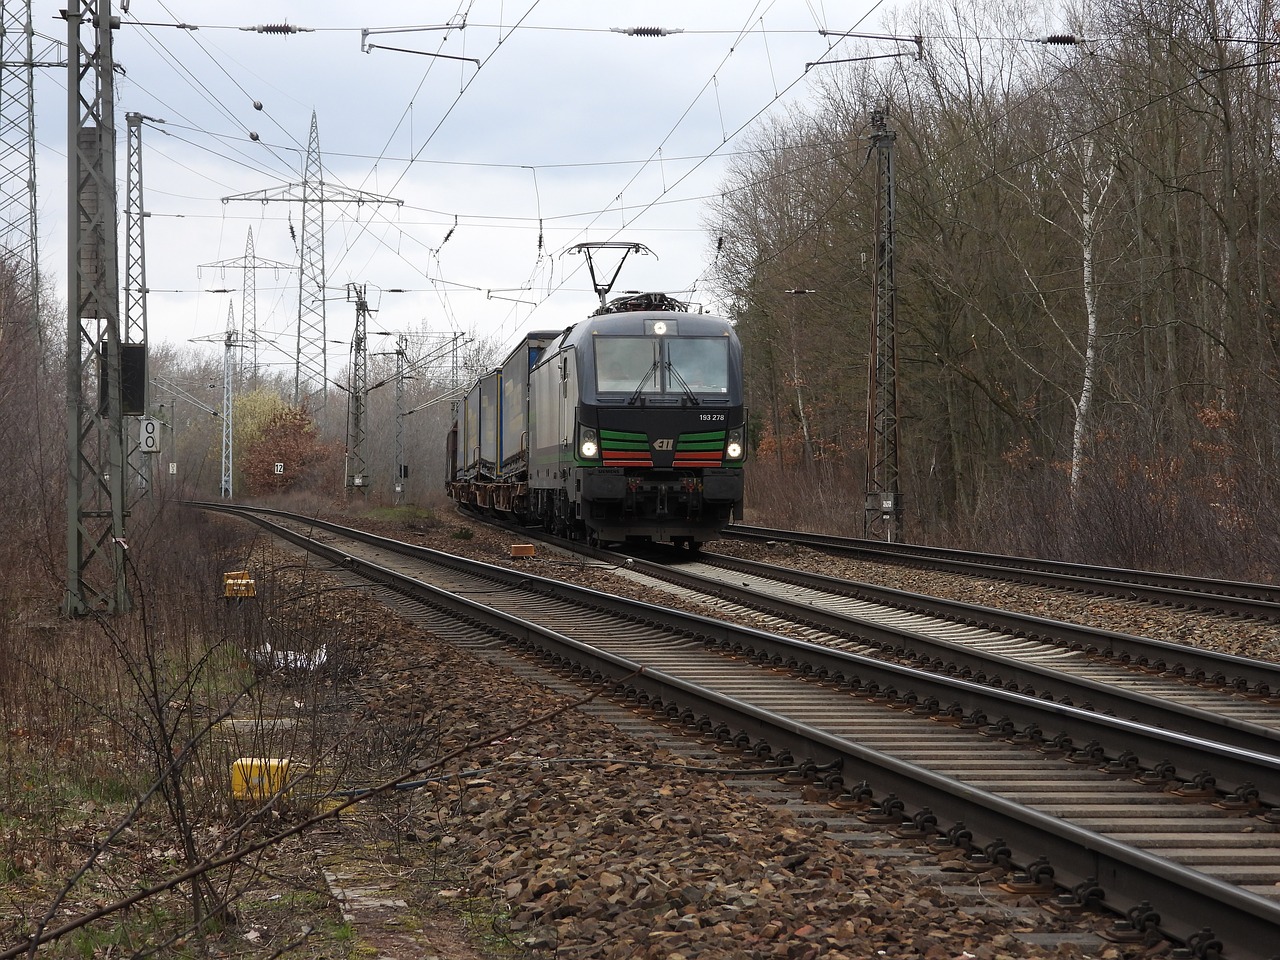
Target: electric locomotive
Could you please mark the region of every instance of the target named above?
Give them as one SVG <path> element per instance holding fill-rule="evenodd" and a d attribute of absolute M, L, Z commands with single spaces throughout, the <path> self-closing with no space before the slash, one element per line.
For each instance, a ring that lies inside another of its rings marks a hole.
<path fill-rule="evenodd" d="M 722 318 L 688 312 L 687 306 L 662 294 L 641 294 L 613 300 L 583 322 L 555 334 L 540 332 L 527 335 L 499 368 L 471 386 L 448 439 L 449 495 L 462 503 L 508 515 L 558 534 L 603 543 L 644 540 L 696 547 L 742 516 L 745 440 L 741 348 L 731 325 Z"/>

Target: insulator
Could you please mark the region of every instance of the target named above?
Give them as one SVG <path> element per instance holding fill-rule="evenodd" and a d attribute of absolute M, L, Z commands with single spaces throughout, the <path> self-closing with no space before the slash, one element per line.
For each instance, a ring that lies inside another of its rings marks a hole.
<path fill-rule="evenodd" d="M 242 30 L 256 32 L 260 34 L 295 34 L 301 31 L 302 28 L 284 23 L 278 24 L 261 24 L 251 27 L 247 27 L 241 28 Z"/>
<path fill-rule="evenodd" d="M 630 36 L 655 37 L 659 37 L 682 33 L 684 28 L 638 27 L 623 28 L 611 27 L 611 32 L 621 33 Z"/>
<path fill-rule="evenodd" d="M 1054 34 L 1039 38 L 1038 42 L 1049 45 L 1076 45 L 1082 41 L 1073 34 Z"/>

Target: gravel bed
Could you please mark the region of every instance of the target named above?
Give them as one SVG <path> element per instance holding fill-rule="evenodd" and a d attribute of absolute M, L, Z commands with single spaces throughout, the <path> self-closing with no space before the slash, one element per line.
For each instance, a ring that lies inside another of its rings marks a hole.
<path fill-rule="evenodd" d="M 1154 607 L 1145 603 L 1092 596 L 1059 588 L 1036 587 L 965 575 L 924 571 L 904 566 L 877 564 L 837 557 L 803 547 L 724 540 L 710 546 L 711 551 L 942 598 L 1005 609 L 1056 620 L 1108 629 L 1116 632 L 1186 644 L 1244 657 L 1280 661 L 1280 624 L 1201 612 Z"/>
<path fill-rule="evenodd" d="M 506 952 L 475 954 L 425 921 L 409 933 L 395 910 L 367 910 L 356 918 L 359 937 L 376 947 L 394 932 L 397 944 L 414 937 L 424 956 L 743 958 L 815 958 L 920 957 L 932 960 L 1009 960 L 1021 957 L 1125 958 L 1152 955 L 1140 947 L 1109 944 L 1033 905 L 990 893 L 998 875 L 951 874 L 927 850 L 883 836 L 872 851 L 829 835 L 818 804 L 801 805 L 820 815 L 804 817 L 741 789 L 728 774 L 696 772 L 685 755 L 664 745 L 658 735 L 627 733 L 576 708 L 532 721 L 572 702 L 565 695 L 455 650 L 379 607 L 351 617 L 364 626 L 357 686 L 365 704 L 352 749 L 363 735 L 398 744 L 425 770 L 448 751 L 477 742 L 445 768 L 458 775 L 396 801 L 396 815 L 346 821 L 348 851 L 397 839 L 401 868 L 379 861 L 380 902 L 405 902 L 421 915 L 450 902 L 483 903 Z M 1158 636 L 1175 637 L 1233 651 L 1278 649 L 1276 627 L 1148 608 L 1053 591 L 836 560 L 814 551 L 722 540 L 711 549 L 853 578 Z M 338 521 L 423 545 L 664 604 L 672 597 L 540 547 L 533 559 L 511 560 L 512 535 L 448 515 L 437 522 L 391 523 L 336 516 Z M 442 878 L 422 865 L 446 855 L 454 866 Z M 405 860 L 400 841 L 410 838 L 417 853 Z"/>
<path fill-rule="evenodd" d="M 1140 636 L 1193 645 L 1239 656 L 1280 661 L 1280 623 L 1152 606 L 1144 603 L 1092 596 L 1058 588 L 1038 587 L 953 573 L 939 573 L 843 558 L 805 547 L 727 539 L 707 544 L 706 551 L 786 566 L 840 578 L 1008 610 Z M 464 518 L 445 517 L 436 527 L 383 523 L 355 518 L 339 518 L 340 522 L 448 552 L 521 569 L 664 605 L 673 604 L 670 593 L 647 589 L 607 573 L 598 566 L 577 562 L 545 549 L 532 559 L 511 559 L 513 535 Z"/>
<path fill-rule="evenodd" d="M 355 916 L 361 941 L 405 943 L 404 912 L 430 913 L 432 906 L 462 901 L 485 907 L 514 956 L 572 958 L 818 958 L 919 957 L 997 960 L 1041 956 L 1125 956 L 1119 951 L 1041 950 L 1018 936 L 1052 928 L 1070 934 L 1076 927 L 1006 904 L 962 903 L 894 856 L 879 857 L 830 837 L 821 822 L 807 822 L 736 787 L 729 773 L 708 772 L 650 735 L 625 733 L 574 708 L 547 718 L 546 714 L 574 701 L 535 682 L 501 671 L 386 616 L 365 650 L 359 685 L 367 701 L 359 729 L 376 730 L 377 742 L 415 743 L 424 775 L 439 775 L 435 757 L 471 745 L 442 769 L 457 775 L 394 801 L 394 810 L 344 822 L 350 856 L 366 864 L 355 882 L 378 903 L 407 906 Z M 410 839 L 413 852 L 370 864 L 369 854 L 398 837 Z M 456 957 L 451 946 L 424 928 L 418 944 L 426 955 Z M 432 857 L 448 857 L 452 868 L 431 881 L 426 865 Z M 978 878 L 956 873 L 956 884 L 994 883 L 997 872 Z M 325 850 L 331 871 L 339 854 L 331 843 Z M 366 610 L 358 620 L 368 628 L 379 618 Z M 1066 939 L 1090 943 L 1087 930 Z"/>

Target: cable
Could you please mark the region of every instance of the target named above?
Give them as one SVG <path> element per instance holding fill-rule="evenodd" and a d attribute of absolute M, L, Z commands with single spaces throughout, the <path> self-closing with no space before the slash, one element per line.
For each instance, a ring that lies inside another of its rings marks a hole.
<path fill-rule="evenodd" d="M 482 74 L 486 65 L 490 62 L 513 32 L 521 26 L 537 7 L 542 0 L 534 0 L 517 22 L 507 33 L 506 37 L 500 37 L 497 44 L 481 62 L 476 71 L 459 92 L 450 105 L 444 112 L 419 148 L 406 164 L 405 168 L 392 184 L 389 193 L 393 193 L 407 174 L 411 166 L 432 141 L 443 125 L 456 108 L 477 77 Z"/>
<path fill-rule="evenodd" d="M 229 71 L 225 68 L 221 62 L 208 51 L 203 43 L 196 39 L 194 33 L 188 32 L 188 36 L 192 37 L 198 47 L 218 69 L 244 96 L 247 101 L 254 104 L 258 102 Z M 299 141 L 282 125 L 269 114 L 263 111 L 281 131 L 287 137 L 292 138 L 299 148 L 305 150 L 303 144 Z M 168 9 L 163 0 L 159 0 L 160 6 L 172 17 L 172 12 Z"/>
<path fill-rule="evenodd" d="M 440 61 L 436 58 L 432 58 L 425 70 L 398 121 L 389 134 L 370 172 L 362 182 L 362 187 L 385 156 L 387 151 L 404 121 L 406 116 L 410 116 L 417 97 L 421 92 L 426 81 Z M 474 4 L 474 0 L 467 0 L 465 13 L 460 5 L 448 22 L 459 21 L 459 29 L 465 28 L 467 24 L 467 17 Z M 441 39 L 439 47 L 443 45 L 449 37 L 447 33 Z"/>
<path fill-rule="evenodd" d="M 806 77 L 802 72 L 749 118 L 741 124 L 718 145 L 702 157 L 695 164 L 655 198 L 642 206 L 632 218 L 632 224 L 640 216 L 652 209 L 663 197 L 682 183 L 704 164 L 719 153 L 721 147 L 739 134 L 788 93 Z M 717 67 L 711 78 L 699 91 L 693 102 L 685 110 L 659 145 L 658 151 L 676 130 L 711 84 L 718 72 L 737 48 L 736 42 Z M 564 285 L 581 268 L 580 266 L 563 278 L 556 290 L 562 289 Z M 585 233 L 606 211 L 600 212 L 580 234 Z M 610 239 L 615 239 L 622 233 L 620 228 L 609 235 Z M 627 183 L 627 187 L 636 181 L 641 171 L 637 172 Z M 747 32 L 745 27 L 738 33 L 738 41 Z M 625 185 L 619 195 L 627 189 Z"/>
<path fill-rule="evenodd" d="M 140 34 L 152 48 L 173 68 L 180 78 L 216 110 L 229 120 L 234 125 L 244 130 L 246 135 L 253 133 L 237 120 L 234 111 L 222 103 L 204 83 L 198 79 L 187 64 L 175 54 L 149 30 L 143 29 Z M 219 67 L 251 101 L 252 99 L 205 48 L 201 40 L 190 34 L 195 45 Z M 182 115 L 181 111 L 174 109 L 150 91 L 147 91 L 171 114 Z M 288 166 L 280 156 L 271 150 L 271 155 L 281 162 L 283 166 Z M 246 166 L 253 170 L 253 164 L 246 161 Z"/>
<path fill-rule="evenodd" d="M 731 133 L 722 132 L 722 144 L 698 158 L 698 162 L 672 183 L 667 184 L 665 178 L 665 166 L 674 159 L 664 156 L 664 148 L 674 133 L 687 119 L 692 108 L 707 92 L 708 86 L 704 85 L 687 109 L 682 113 L 650 157 L 643 161 L 609 161 L 613 164 L 625 162 L 638 163 L 639 167 L 626 181 L 623 187 L 615 196 L 624 198 L 646 169 L 656 161 L 663 166 L 664 174 L 662 188 L 658 194 L 645 201 L 629 205 L 629 224 L 635 224 L 639 218 L 661 206 L 679 203 L 697 202 L 706 198 L 666 199 L 684 182 L 711 159 L 716 156 L 739 155 L 739 151 L 728 151 L 724 149 L 730 140 L 740 134 L 793 89 L 801 78 L 797 77 L 779 91 L 775 83 L 775 93 L 772 99 Z M 711 35 L 723 34 L 735 37 L 734 45 L 724 57 L 707 83 L 716 84 L 719 70 L 724 66 L 744 39 L 758 34 L 762 36 L 805 32 L 796 30 L 781 31 L 769 30 L 764 25 L 765 15 L 774 7 L 773 2 L 767 5 L 763 13 L 759 12 L 762 4 L 757 2 L 744 26 L 736 32 L 724 31 L 689 31 Z M 592 217 L 587 224 L 578 228 L 576 236 L 581 236 L 599 222 L 601 218 L 618 209 L 614 202 L 596 210 L 561 214 L 543 215 L 537 181 L 537 167 L 526 164 L 475 164 L 500 168 L 506 166 L 517 166 L 529 169 L 533 172 L 535 200 L 538 210 L 539 231 L 541 235 L 544 223 L 561 222 L 588 216 Z M 396 232 L 399 238 L 406 239 L 430 249 L 419 239 L 406 231 L 403 222 L 392 222 L 379 211 L 374 216 L 361 223 L 354 233 L 354 239 L 367 234 L 380 246 L 398 253 L 398 244 L 394 248 L 389 240 L 390 233 Z M 405 168 L 395 180 L 392 189 L 401 184 L 408 173 L 409 167 L 415 162 L 446 163 L 450 161 L 427 161 L 422 159 L 422 155 L 449 115 L 459 106 L 474 80 L 474 75 L 463 87 L 427 138 L 407 159 L 396 158 L 396 162 L 405 162 Z M 505 42 L 517 31 L 549 29 L 571 32 L 604 32 L 600 30 L 588 30 L 581 28 L 546 28 L 524 25 L 526 20 L 537 6 L 536 1 L 512 27 L 508 28 L 497 25 L 498 29 L 506 31 L 497 45 L 481 62 L 481 68 L 488 64 Z M 513 217 L 475 217 L 461 216 L 462 225 L 485 219 L 517 228 L 521 222 L 531 222 L 531 218 Z M 555 292 L 569 289 L 573 272 L 547 287 L 544 300 Z M 406 257 L 400 256 L 433 284 L 444 282 L 438 275 L 433 278 L 431 271 L 422 269 Z M 398 123 L 382 152 L 374 161 L 375 170 L 386 158 L 386 151 L 400 127 Z M 531 278 L 546 273 L 545 268 L 536 263 L 529 274 Z M 479 291 L 481 287 L 471 284 L 451 284 L 453 289 L 467 289 Z M 709 265 L 695 279 L 692 286 L 696 287 L 709 272 Z M 581 164 L 546 164 L 543 169 L 577 166 Z M 379 238 L 373 227 L 376 222 L 386 226 Z M 415 94 L 420 91 L 430 71 L 424 73 Z M 412 99 L 401 119 L 411 113 L 413 105 Z M 202 51 L 217 63 L 216 58 L 202 45 Z M 340 256 L 334 265 L 334 270 L 342 265 L 344 259 Z M 179 141 L 198 146 L 194 141 L 177 137 Z M 818 16 L 810 1 L 809 8 L 816 21 Z M 437 212 L 441 215 L 460 217 L 457 213 Z M 235 83 L 235 79 L 219 64 L 220 69 Z M 331 32 L 346 28 L 319 28 Z M 248 96 L 243 86 L 236 82 L 237 88 Z M 878 1 L 868 14 L 879 7 L 882 0 Z M 620 229 L 610 234 L 615 237 L 622 233 Z M 293 150 L 292 146 L 274 149 Z M 435 264 L 439 266 L 438 247 Z M 234 163 L 234 157 L 224 157 Z M 285 158 L 275 154 L 283 163 Z M 214 151 L 214 156 L 224 156 Z M 507 326 L 504 321 L 500 331 Z M 447 297 L 447 291 L 441 295 Z"/>
<path fill-rule="evenodd" d="M 752 19 L 748 19 L 740 29 L 732 33 L 735 38 L 735 44 L 721 61 L 721 67 L 733 53 L 736 48 L 737 43 L 749 34 L 758 33 L 765 34 L 776 31 L 767 31 L 764 26 L 763 14 L 757 16 L 757 12 L 760 8 L 760 3 L 757 3 L 755 8 L 752 12 Z M 203 92 L 206 97 L 213 105 L 221 110 L 227 116 L 234 120 L 234 116 L 222 105 L 202 83 L 195 81 L 190 72 L 181 62 L 180 59 L 174 56 L 168 52 L 164 45 L 154 38 L 150 38 L 150 41 L 168 56 L 169 61 L 174 64 L 189 78 L 188 82 L 192 82 L 197 89 Z M 420 159 L 422 154 L 425 149 L 431 142 L 432 138 L 439 130 L 440 126 L 453 110 L 457 107 L 470 85 L 469 81 L 460 92 L 444 115 L 422 145 L 417 148 L 407 162 L 405 169 L 395 181 L 395 185 L 399 186 L 407 172 L 408 166 Z M 481 64 L 488 63 L 501 47 L 503 43 L 513 35 L 516 31 L 525 29 L 524 24 L 528 17 L 537 6 L 537 3 L 533 3 L 513 26 L 507 29 L 497 45 L 484 60 Z M 660 145 L 655 152 L 648 160 L 640 161 L 638 168 L 628 180 L 621 193 L 625 193 L 626 189 L 635 183 L 637 179 L 646 168 L 654 162 L 655 158 L 661 160 L 663 147 Z M 201 47 L 202 52 L 217 64 L 222 73 L 248 98 L 249 94 L 244 88 L 218 61 L 209 51 L 205 46 L 197 40 L 197 44 Z M 669 194 L 671 188 L 677 184 L 672 184 L 671 186 L 664 189 L 658 198 L 652 199 L 640 209 L 640 214 L 651 210 L 661 202 L 661 198 Z M 585 227 L 579 228 L 579 236 L 585 230 L 590 230 L 592 223 L 596 222 L 611 209 L 611 205 L 602 209 L 598 209 L 591 214 L 593 218 Z M 370 232 L 370 228 L 372 224 L 377 218 L 375 217 L 362 224 L 357 232 L 357 237 Z M 703 155 L 700 159 L 698 164 L 684 175 L 681 180 L 686 178 L 703 163 L 718 151 L 714 151 L 710 154 Z M 561 279 L 560 285 L 548 289 L 548 295 L 556 290 L 566 289 L 566 283 L 570 277 L 566 277 Z M 572 213 L 563 215 L 553 219 L 571 219 L 587 215 L 586 213 Z M 680 126 L 683 121 L 688 117 L 689 109 L 687 109 L 676 122 L 672 129 L 672 132 Z M 388 229 L 394 229 L 399 232 L 401 236 L 408 236 L 404 231 L 403 226 L 388 223 Z M 385 235 L 379 239 L 379 245 L 388 249 L 392 249 L 388 242 Z M 537 196 L 536 172 L 536 167 L 530 167 L 533 171 L 535 180 L 535 198 L 537 199 L 540 213 L 540 200 Z M 375 162 L 375 168 L 381 161 L 385 155 L 386 146 Z M 232 162 L 236 162 L 235 157 L 219 154 L 215 150 L 214 155 L 219 155 Z M 280 148 L 276 148 L 268 146 L 276 157 L 282 161 L 284 160 L 276 151 Z M 726 31 L 690 31 L 709 34 L 724 33 Z M 705 88 L 694 98 L 693 103 L 697 102 L 705 91 Z M 342 256 L 338 260 L 334 265 L 335 269 L 341 265 L 342 261 Z M 191 34 L 190 25 L 173 24 L 172 26 L 186 26 Z M 198 147 L 199 145 L 190 140 L 183 141 Z M 664 145 L 671 135 L 670 132 L 663 141 Z M 534 274 L 538 272 L 538 266 L 535 261 Z M 292 165 L 287 163 L 285 165 L 292 171 Z M 766 10 L 771 9 L 774 3 L 770 3 Z M 424 75 L 423 82 L 429 73 L 429 69 Z M 770 105 L 778 99 L 778 95 L 776 95 Z M 512 220 L 518 218 L 508 218 L 508 223 Z M 543 221 L 543 217 L 539 216 L 539 221 Z M 687 200 L 677 202 L 693 202 Z M 183 140 L 184 138 L 176 137 L 176 139 Z M 788 32 L 802 32 L 800 31 L 785 31 Z M 421 89 L 421 81 L 418 88 Z M 437 254 L 437 265 L 438 263 L 438 252 Z M 389 138 L 388 144 L 392 141 Z M 166 7 L 166 12 L 170 12 Z M 528 167 L 530 165 L 520 165 Z M 424 276 L 428 274 L 424 271 Z M 292 150 L 295 148 L 286 148 Z M 140 25 L 143 23 L 138 21 Z M 758 112 L 755 116 L 759 116 Z M 394 130 L 392 136 L 394 138 Z M 675 182 L 678 184 L 679 180 Z"/>

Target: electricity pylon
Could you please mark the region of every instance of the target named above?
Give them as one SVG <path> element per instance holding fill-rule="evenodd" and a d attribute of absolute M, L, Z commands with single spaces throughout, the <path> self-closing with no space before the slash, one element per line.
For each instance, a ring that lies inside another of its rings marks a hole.
<path fill-rule="evenodd" d="M 294 266 L 282 262 L 256 257 L 252 227 L 248 228 L 244 257 L 203 264 L 198 268 L 236 269 L 244 271 L 242 306 L 239 333 L 240 343 L 251 345 L 252 353 L 249 363 L 255 383 L 258 370 L 258 340 L 256 318 L 256 270 L 271 269 L 278 275 L 281 270 L 291 271 Z"/>
<path fill-rule="evenodd" d="M 125 473 L 117 231 L 112 25 L 109 0 L 70 0 L 64 14 L 68 25 L 68 200 L 67 429 L 68 452 L 66 589 L 63 608 L 68 615 L 126 612 L 130 607 L 125 565 Z M 92 26 L 87 44 L 81 36 L 84 23 Z"/>
<path fill-rule="evenodd" d="M 0 0 L 0 250 L 4 251 L 13 286 L 10 303 L 10 317 L 29 317 L 33 333 L 39 336 L 39 267 L 36 216 L 36 186 L 33 77 L 35 64 L 34 60 L 31 0 Z"/>
<path fill-rule="evenodd" d="M 877 109 L 872 112 L 872 145 L 877 161 L 877 205 L 875 211 L 875 293 L 870 344 L 865 529 L 867 537 L 894 542 L 901 538 L 902 504 L 899 483 L 896 321 L 896 292 L 894 270 L 895 192 L 893 165 L 895 133 L 888 131 L 884 111 Z"/>
<path fill-rule="evenodd" d="M 324 241 L 324 205 L 328 203 L 394 203 L 401 206 L 402 201 L 359 190 L 354 190 L 324 182 L 316 116 L 313 111 L 303 182 L 223 198 L 224 202 L 233 201 L 286 201 L 302 203 L 302 235 L 300 248 L 299 305 L 294 395 L 295 404 L 310 399 L 316 412 L 323 408 L 327 395 L 327 383 Z"/>

